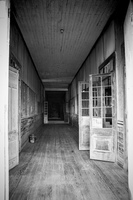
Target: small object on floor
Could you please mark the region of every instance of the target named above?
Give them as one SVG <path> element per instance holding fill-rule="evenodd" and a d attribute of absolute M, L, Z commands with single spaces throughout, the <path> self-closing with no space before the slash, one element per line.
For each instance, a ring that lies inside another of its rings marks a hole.
<path fill-rule="evenodd" d="M 36 139 L 36 136 L 33 134 L 32 133 L 29 137 L 29 142 L 31 143 L 35 143 Z"/>

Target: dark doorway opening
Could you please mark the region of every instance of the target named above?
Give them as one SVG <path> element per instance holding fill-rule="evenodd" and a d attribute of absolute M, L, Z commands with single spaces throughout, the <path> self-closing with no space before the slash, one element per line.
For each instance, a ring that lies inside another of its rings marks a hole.
<path fill-rule="evenodd" d="M 65 100 L 66 92 L 64 91 L 46 91 L 46 100 L 48 103 L 48 121 L 64 121 L 64 116 L 66 111 L 65 107 L 66 108 Z"/>

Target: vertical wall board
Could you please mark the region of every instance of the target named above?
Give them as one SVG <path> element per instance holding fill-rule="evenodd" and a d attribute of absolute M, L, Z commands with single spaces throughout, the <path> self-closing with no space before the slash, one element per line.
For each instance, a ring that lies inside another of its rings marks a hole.
<path fill-rule="evenodd" d="M 79 91 L 78 92 L 78 88 L 79 76 L 79 72 L 76 77 L 76 83 L 77 95 Z"/>
<path fill-rule="evenodd" d="M 23 46 L 22 37 L 21 39 L 20 35 L 18 35 L 18 39 L 17 52 L 17 57 L 19 62 L 22 63 L 23 59 L 23 53 L 22 48 L 23 50 Z"/>
<path fill-rule="evenodd" d="M 90 55 L 90 74 L 96 74 L 97 72 L 96 59 L 96 52 L 95 48 L 94 48 Z"/>
<path fill-rule="evenodd" d="M 24 118 L 28 116 L 28 106 L 27 108 L 28 104 L 28 88 L 26 84 L 22 81 L 21 84 L 21 117 Z"/>
<path fill-rule="evenodd" d="M 31 68 L 31 72 L 30 70 L 31 76 L 31 81 L 30 85 L 31 83 L 30 87 L 33 91 L 34 89 L 34 84 L 35 86 L 34 81 L 35 81 L 34 78 L 35 80 L 34 75 L 34 68 L 32 64 Z"/>
<path fill-rule="evenodd" d="M 24 79 L 22 79 L 26 84 L 27 82 L 27 55 L 26 48 L 24 48 L 23 61 L 23 73 L 22 78 Z"/>
<path fill-rule="evenodd" d="M 74 98 L 76 95 L 76 79 L 74 79 L 72 83 L 72 89 L 71 98 Z"/>
<path fill-rule="evenodd" d="M 72 96 L 74 99 L 74 114 L 77 114 L 77 96 L 76 83 L 76 77 L 73 82 L 73 96 Z"/>
<path fill-rule="evenodd" d="M 69 95 L 67 90 L 65 98 L 66 104 L 66 112 L 68 118 L 69 110 L 69 103 L 68 105 L 69 99 Z"/>
<path fill-rule="evenodd" d="M 36 72 L 34 67 L 33 69 L 33 74 L 32 78 L 33 84 L 32 83 L 33 87 L 33 91 L 37 91 L 37 99 L 39 102 L 39 97 L 37 89 L 37 80 L 38 82 Z"/>
<path fill-rule="evenodd" d="M 73 89 L 74 85 L 74 79 L 71 85 L 71 100 L 74 96 L 74 92 Z"/>
<path fill-rule="evenodd" d="M 35 87 L 36 89 L 36 78 L 35 69 L 33 67 L 32 73 L 33 71 L 32 78 L 32 88 L 35 92 L 36 91 Z"/>
<path fill-rule="evenodd" d="M 85 81 L 89 81 L 90 69 L 91 69 L 90 66 L 90 58 L 89 56 L 85 63 Z"/>
<path fill-rule="evenodd" d="M 84 75 L 83 67 L 82 67 L 79 72 L 79 81 L 83 81 Z"/>
<path fill-rule="evenodd" d="M 23 80 L 24 68 L 24 55 L 25 47 L 26 46 L 22 45 L 22 50 L 21 48 L 22 54 L 22 60 L 20 64 L 21 64 L 21 72 L 20 70 L 21 74 L 21 80 Z"/>
<path fill-rule="evenodd" d="M 76 93 L 78 96 L 78 76 L 75 77 L 76 81 Z"/>
<path fill-rule="evenodd" d="M 32 75 L 31 71 L 30 58 L 31 57 L 27 57 L 27 84 L 30 88 L 31 86 Z"/>
<path fill-rule="evenodd" d="M 112 21 L 110 25 L 106 31 L 105 30 L 104 37 L 104 59 L 106 60 L 115 50 L 115 38 L 114 25 L 114 21 Z"/>
<path fill-rule="evenodd" d="M 97 68 L 102 64 L 104 60 L 104 56 L 103 43 L 103 37 L 101 36 L 96 46 L 96 64 Z"/>
<path fill-rule="evenodd" d="M 46 101 L 46 92 L 44 86 L 43 88 L 43 93 L 44 101 Z"/>
<path fill-rule="evenodd" d="M 33 89 L 34 87 L 33 82 L 34 84 L 33 74 L 33 70 L 34 70 L 32 62 L 30 62 L 30 70 L 29 68 L 30 74 L 30 88 Z"/>
<path fill-rule="evenodd" d="M 17 57 L 18 45 L 15 44 L 18 44 L 18 33 L 16 28 L 13 24 L 12 30 L 11 28 L 12 32 L 11 30 L 11 42 L 12 40 L 11 46 L 13 50 L 14 55 L 16 55 Z"/>
<path fill-rule="evenodd" d="M 39 93 L 40 87 L 41 89 L 39 81 L 40 80 L 36 81 L 37 89 L 38 89 L 37 92 L 37 101 L 40 102 L 41 102 L 41 94 Z"/>

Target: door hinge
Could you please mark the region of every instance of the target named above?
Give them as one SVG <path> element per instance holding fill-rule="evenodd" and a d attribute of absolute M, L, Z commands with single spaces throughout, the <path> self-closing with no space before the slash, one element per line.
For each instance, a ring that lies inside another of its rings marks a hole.
<path fill-rule="evenodd" d="M 12 9 L 8 8 L 8 18 L 10 18 L 10 10 Z"/>

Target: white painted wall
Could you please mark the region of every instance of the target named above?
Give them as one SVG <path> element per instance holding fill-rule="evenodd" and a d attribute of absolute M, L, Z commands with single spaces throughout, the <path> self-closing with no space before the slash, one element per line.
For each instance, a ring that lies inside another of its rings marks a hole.
<path fill-rule="evenodd" d="M 127 117 L 127 124 L 128 150 L 128 174 L 129 184 L 129 188 L 131 195 L 131 199 L 133 199 L 133 2 L 130 2 L 129 5 L 125 20 L 124 25 L 124 31 L 125 47 L 126 65 L 126 91 Z"/>
<path fill-rule="evenodd" d="M 9 196 L 8 198 L 9 190 L 8 192 L 9 187 L 8 184 L 9 180 L 8 169 L 8 74 L 9 62 L 8 64 L 9 56 L 9 27 L 8 8 L 8 0 L 2 0 L 4 1 L 0 1 L 0 200 L 8 200 Z"/>

